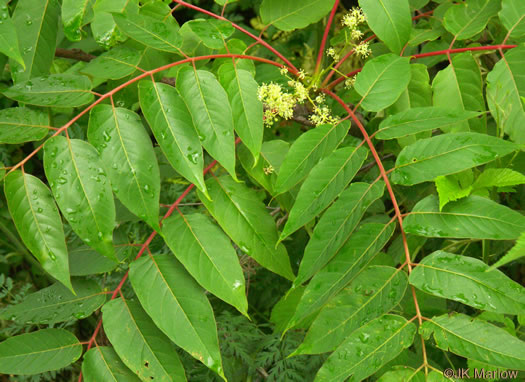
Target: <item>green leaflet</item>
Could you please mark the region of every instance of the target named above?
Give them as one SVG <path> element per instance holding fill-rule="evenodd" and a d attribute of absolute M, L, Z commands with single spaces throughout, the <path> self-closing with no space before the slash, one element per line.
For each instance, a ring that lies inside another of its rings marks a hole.
<path fill-rule="evenodd" d="M 357 76 L 354 87 L 357 92 L 362 98 L 361 106 L 367 111 L 378 112 L 395 103 L 396 101 L 405 90 L 410 82 L 411 74 L 409 59 L 405 57 L 400 57 L 394 54 L 385 54 L 367 61 L 361 72 Z"/>
<path fill-rule="evenodd" d="M 61 9 L 61 13 L 64 33 L 67 38 L 72 41 L 80 41 L 85 33 L 82 29 L 90 12 L 95 0 L 63 0 Z"/>
<path fill-rule="evenodd" d="M 25 107 L 15 107 L 0 110 L 0 143 L 15 144 L 32 141 L 37 141 L 46 137 L 49 131 L 50 124 L 49 115 L 39 110 L 35 110 Z"/>
<path fill-rule="evenodd" d="M 456 4 L 449 8 L 445 15 L 443 24 L 448 31 L 454 35 L 456 40 L 464 40 L 472 37 L 481 32 L 486 26 L 489 19 L 497 14 L 501 6 L 501 2 L 498 0 L 468 0 L 464 3 Z"/>
<path fill-rule="evenodd" d="M 295 202 L 291 210 L 286 224 L 280 236 L 279 241 L 281 241 L 310 221 L 325 209 L 346 187 L 351 181 L 363 163 L 367 156 L 368 152 L 365 147 L 344 147 L 336 151 L 318 163 L 312 170 L 300 189 Z"/>
<path fill-rule="evenodd" d="M 519 39 L 525 36 L 525 3 L 519 0 L 502 0 L 502 7 L 499 13 L 499 18 L 509 33 L 509 37 L 512 39 Z"/>
<path fill-rule="evenodd" d="M 404 296 L 408 283 L 406 274 L 393 268 L 384 266 L 372 266 L 366 269 L 338 294 L 323 308 L 310 327 L 303 342 L 293 354 L 318 354 L 335 350 L 352 332 L 366 323 L 388 312 L 396 306 Z"/>
<path fill-rule="evenodd" d="M 323 158 L 333 152 L 342 141 L 347 134 L 350 127 L 349 122 L 342 122 L 336 125 L 331 125 L 327 124 L 319 126 L 304 133 L 291 145 L 279 170 L 277 179 L 274 188 L 276 193 L 283 193 L 291 189 L 305 178 L 310 172 L 313 167 Z"/>
<path fill-rule="evenodd" d="M 443 107 L 418 107 L 403 111 L 388 117 L 380 123 L 378 132 L 376 134 L 375 138 L 384 140 L 404 137 L 410 135 L 426 131 L 431 131 L 435 129 L 441 129 L 479 116 L 483 113 L 473 111 L 453 110 Z"/>
<path fill-rule="evenodd" d="M 411 185 L 433 180 L 439 176 L 452 174 L 490 162 L 518 150 L 520 146 L 508 141 L 484 134 L 464 132 L 466 133 L 452 133 L 435 136 L 431 138 L 419 140 L 415 143 L 404 148 L 398 156 L 396 162 L 396 168 L 391 177 L 393 183 L 404 185 Z"/>
<path fill-rule="evenodd" d="M 391 370 L 382 375 L 378 380 L 378 382 L 396 382 L 400 381 L 421 382 L 426 382 L 424 373 L 422 371 L 416 372 L 416 369 L 410 367 L 404 366 L 394 366 Z M 433 382 L 432 381 L 436 382 L 438 381 L 432 378 L 430 373 L 427 381 Z M 444 378 L 442 374 L 438 374 L 437 372 L 431 372 L 439 375 L 439 382 Z"/>
<path fill-rule="evenodd" d="M 5 96 L 21 103 L 39 106 L 62 107 L 77 107 L 93 102 L 94 96 L 91 92 L 91 82 L 87 77 L 73 74 L 52 74 L 54 75 L 45 76 L 24 81 L 20 81 L 3 92 Z"/>
<path fill-rule="evenodd" d="M 427 66 L 420 64 L 410 64 L 411 74 L 411 78 L 407 88 L 404 91 L 398 99 L 389 109 L 389 114 L 398 113 L 398 112 L 407 111 L 408 109 L 428 107 L 432 105 L 432 89 L 430 85 L 430 79 Z"/>
<path fill-rule="evenodd" d="M 71 333 L 64 329 L 42 329 L 34 332 L 13 336 L 0 343 L 0 373 L 7 374 L 27 375 L 36 374 L 63 368 L 69 365 L 79 359 L 82 353 L 82 346 L 76 337 Z"/>
<path fill-rule="evenodd" d="M 102 309 L 102 315 L 104 330 L 116 352 L 125 365 L 132 370 L 144 381 L 153 379 L 171 382 L 186 381 L 184 370 L 176 352 L 176 348 L 166 336 L 155 325 L 137 301 L 130 301 L 119 298 L 106 303 Z"/>
<path fill-rule="evenodd" d="M 106 300 L 106 296 L 98 285 L 94 280 L 73 279 L 72 284 L 75 295 L 67 288 L 60 283 L 56 283 L 48 287 L 28 295 L 21 303 L 9 306 L 1 312 L 1 318 L 20 322 L 38 324 L 54 324 L 74 319 L 82 319 L 87 317 L 100 307 Z"/>
<path fill-rule="evenodd" d="M 489 266 L 480 260 L 471 257 L 456 255 L 442 251 L 437 251 L 423 259 L 410 275 L 410 283 L 425 292 L 436 296 L 455 300 L 478 309 L 497 313 L 518 314 L 525 309 L 525 289 L 498 270 L 486 272 Z"/>
<path fill-rule="evenodd" d="M 513 141 L 520 143 L 525 143 L 525 112 L 521 97 L 525 97 L 525 70 L 522 64 L 522 58 L 525 51 L 525 47 L 521 46 L 505 54 L 503 58 L 497 63 L 487 77 L 487 101 L 492 115 L 496 121 L 499 128 L 509 135 Z"/>
<path fill-rule="evenodd" d="M 198 19 L 189 21 L 187 25 L 192 31 L 202 42 L 206 46 L 212 49 L 220 49 L 224 47 L 226 43 L 226 39 L 232 35 L 235 30 L 231 23 L 225 20 L 209 19 Z"/>
<path fill-rule="evenodd" d="M 173 53 L 179 53 L 182 43 L 182 37 L 178 34 L 179 27 L 174 23 L 168 23 L 143 14 L 138 15 L 128 12 L 125 15 L 114 13 L 113 18 L 122 32 L 133 39 L 149 47 L 160 50 Z"/>
<path fill-rule="evenodd" d="M 77 140 L 70 140 L 62 136 L 57 136 L 45 142 L 44 151 L 44 168 L 56 201 L 65 217 L 73 229 L 84 242 L 110 259 L 116 259 L 112 242 L 112 234 L 115 224 L 115 207 L 111 187 L 102 163 L 95 148 L 85 141 Z"/>
<path fill-rule="evenodd" d="M 350 282 L 358 275 L 362 272 L 389 240 L 393 233 L 396 224 L 365 223 L 361 226 L 348 240 L 337 256 L 332 259 L 329 263 L 314 276 L 308 285 L 298 305 L 296 312 L 288 324 L 287 329 L 294 327 L 299 321 L 323 307 L 330 299 L 338 293 Z"/>
<path fill-rule="evenodd" d="M 231 108 L 227 94 L 213 74 L 206 70 L 182 70 L 177 77 L 177 87 L 190 112 L 201 143 L 211 156 L 215 158 L 230 174 L 236 181 L 235 166 L 234 122 Z"/>
<path fill-rule="evenodd" d="M 472 186 L 473 189 L 477 189 L 497 187 L 505 187 L 514 186 L 522 184 L 525 184 L 525 175 L 519 172 L 506 168 L 489 168 L 482 172 L 475 181 Z"/>
<path fill-rule="evenodd" d="M 439 207 L 440 211 L 448 202 L 457 200 L 469 196 L 473 190 L 472 184 L 473 180 L 473 171 L 469 169 L 460 173 L 447 176 L 440 176 L 435 179 L 435 183 L 439 198 Z"/>
<path fill-rule="evenodd" d="M 317 224 L 311 237 L 304 251 L 297 277 L 294 281 L 294 286 L 300 285 L 310 278 L 339 252 L 348 238 L 355 229 L 369 206 L 383 195 L 384 189 L 384 183 L 376 183 L 372 184 L 356 182 L 352 184 L 344 191 L 340 195 L 338 199 L 322 216 Z"/>
<path fill-rule="evenodd" d="M 58 0 L 43 0 L 35 2 L 34 0 L 19 0 L 12 18 L 17 34 L 19 47 L 25 67 L 14 60 L 10 60 L 11 70 L 12 76 L 15 84 L 25 81 L 31 78 L 46 75 L 48 74 L 54 58 L 57 36 L 60 7 Z"/>
<path fill-rule="evenodd" d="M 136 71 L 141 59 L 142 52 L 127 45 L 119 45 L 95 58 L 81 69 L 81 73 L 97 78 L 106 79 L 111 79 L 116 80 L 130 75 Z"/>
<path fill-rule="evenodd" d="M 293 0 L 263 0 L 260 10 L 261 17 L 264 24 L 270 24 L 281 30 L 288 31 L 305 27 L 320 20 L 323 17 L 331 10 L 336 0 L 304 0 L 299 4 Z"/>
<path fill-rule="evenodd" d="M 294 276 L 286 249 L 281 243 L 277 245 L 278 233 L 274 221 L 263 204 L 258 197 L 254 190 L 250 189 L 242 183 L 237 183 L 230 177 L 225 176 L 221 177 L 210 177 L 206 183 L 211 199 L 207 199 L 202 193 L 198 192 L 200 200 L 226 233 L 239 247 L 245 253 L 250 256 L 262 266 L 292 281 Z"/>
<path fill-rule="evenodd" d="M 94 16 L 92 21 L 90 25 L 93 36 L 96 42 L 105 49 L 110 49 L 118 45 L 118 44 L 126 39 L 126 37 L 120 30 L 114 20 L 112 14 L 105 12 L 100 12 L 95 10 Z"/>
<path fill-rule="evenodd" d="M 47 272 L 72 290 L 69 274 L 68 257 L 62 221 L 50 190 L 37 178 L 28 174 L 24 174 L 20 171 L 15 171 L 6 176 L 4 184 L 4 190 L 10 213 L 22 240 L 27 247 L 38 260 Z"/>
<path fill-rule="evenodd" d="M 83 379 L 87 382 L 113 381 L 132 382 L 139 382 L 140 380 L 132 371 L 125 366 L 112 348 L 104 346 L 96 346 L 84 354 L 84 359 L 82 365 L 82 371 Z"/>
<path fill-rule="evenodd" d="M 490 270 L 500 267 L 512 261 L 516 260 L 520 258 L 525 257 L 525 233 L 522 233 L 516 242 L 515 246 L 510 250 L 501 258 L 494 264 L 490 268 Z"/>
<path fill-rule="evenodd" d="M 359 0 L 359 4 L 366 14 L 368 24 L 373 31 L 388 47 L 394 53 L 399 54 L 409 39 L 411 34 L 412 24 L 409 4 L 409 0 Z"/>
<path fill-rule="evenodd" d="M 525 343 L 502 329 L 479 319 L 475 319 L 463 314 L 457 313 L 451 316 L 447 314 L 438 317 L 434 317 L 429 321 L 425 321 L 420 328 L 420 333 L 427 339 L 433 334 L 436 344 L 440 348 L 470 359 L 509 369 L 525 370 Z"/>
<path fill-rule="evenodd" d="M 139 86 L 139 98 L 142 110 L 160 146 L 173 168 L 204 192 L 207 192 L 203 176 L 204 159 L 201 145 L 191 113 L 177 89 L 165 84 L 157 83 L 150 81 L 140 81 Z"/>
<path fill-rule="evenodd" d="M 264 128 L 263 123 L 263 104 L 257 97 L 258 85 L 251 73 L 245 70 L 239 69 L 230 62 L 222 65 L 219 69 L 218 74 L 220 82 L 228 94 L 232 109 L 235 130 L 243 142 L 247 146 L 257 162 L 262 145 Z"/>
<path fill-rule="evenodd" d="M 483 95 L 483 82 L 479 65 L 470 52 L 466 52 L 453 57 L 450 65 L 446 68 L 440 71 L 435 77 L 432 84 L 433 92 L 433 102 L 435 106 L 464 111 L 485 111 L 485 101 Z M 446 132 L 453 132 L 473 130 L 477 132 L 485 132 L 486 126 L 486 117 L 480 119 L 473 119 L 447 127 Z"/>
<path fill-rule="evenodd" d="M 182 348 L 195 358 L 224 378 L 218 342 L 216 325 L 212 308 L 203 290 L 185 270 L 179 262 L 171 255 L 158 255 L 156 256 L 144 257 L 132 263 L 130 269 L 130 279 L 134 289 L 143 307 L 155 324 L 169 339 Z"/>
<path fill-rule="evenodd" d="M 129 110 L 122 108 L 114 108 L 109 105 L 97 105 L 90 113 L 88 135 L 89 142 L 97 149 L 109 175 L 114 192 L 119 199 L 129 210 L 149 224 L 155 231 L 160 231 L 159 221 L 160 175 L 156 157 L 149 136 L 145 130 L 139 115 Z"/>
<path fill-rule="evenodd" d="M 16 27 L 12 19 L 10 18 L 7 5 L 7 0 L 0 0 L 0 7 L 1 11 L 0 16 L 0 53 L 4 54 L 22 66 L 22 68 L 26 65 L 22 57 L 19 47 L 19 39 L 18 39 Z"/>
<path fill-rule="evenodd" d="M 275 195 L 274 186 L 276 183 L 281 166 L 290 147 L 290 143 L 280 140 L 273 140 L 269 141 L 263 142 L 260 153 L 261 160 L 255 163 L 253 154 L 242 144 L 239 146 L 238 153 L 239 160 L 242 166 L 248 174 L 253 179 L 268 191 L 271 195 Z M 268 169 L 274 169 L 271 173 L 267 175 Z"/>
<path fill-rule="evenodd" d="M 178 214 L 164 221 L 163 231 L 167 244 L 178 259 L 201 286 L 218 297 L 237 308 L 242 314 L 247 315 L 248 304 L 246 296 L 244 276 L 236 253 L 228 237 L 213 223 L 205 215 L 199 214 L 182 215 Z"/>
<path fill-rule="evenodd" d="M 518 238 L 525 225 L 525 217 L 518 212 L 485 198 L 473 195 L 448 204 L 439 212 L 438 198 L 434 195 L 430 195 L 419 202 L 404 221 L 405 232 L 427 237 L 459 238 L 502 240 L 514 240 Z"/>
<path fill-rule="evenodd" d="M 360 381 L 373 374 L 388 362 L 396 357 L 402 350 L 411 346 L 417 330 L 415 324 L 400 316 L 394 315 L 386 315 L 370 322 L 352 333 L 329 357 L 316 375 L 314 382 L 341 381 L 352 375 L 352 380 Z"/>

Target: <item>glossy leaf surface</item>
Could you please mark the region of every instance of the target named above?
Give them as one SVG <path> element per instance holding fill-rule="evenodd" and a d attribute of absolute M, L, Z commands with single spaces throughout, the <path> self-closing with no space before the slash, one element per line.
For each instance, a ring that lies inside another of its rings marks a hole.
<path fill-rule="evenodd" d="M 166 336 L 159 330 L 141 307 L 138 302 L 125 300 L 119 298 L 106 303 L 102 309 L 104 330 L 116 352 L 125 365 L 136 373 L 142 381 L 156 380 L 175 381 L 186 380 L 184 370 L 176 353 L 176 348 Z"/>
<path fill-rule="evenodd" d="M 82 346 L 76 337 L 71 333 L 64 329 L 44 329 L 34 332 L 13 336 L 0 343 L 0 372 L 4 374 L 11 374 L 28 375 L 42 373 L 48 371 L 60 369 L 69 365 L 81 357 L 82 351 Z"/>
<path fill-rule="evenodd" d="M 155 324 L 169 339 L 182 348 L 195 358 L 222 376 L 222 362 L 218 344 L 217 331 L 215 320 L 211 306 L 202 289 L 191 277 L 178 261 L 172 255 L 158 255 L 149 257 L 144 257 L 133 263 L 130 270 L 130 279 L 134 289 L 142 305 Z"/>
<path fill-rule="evenodd" d="M 393 224 L 385 225 L 378 223 L 368 223 L 362 225 L 348 240 L 338 255 L 331 260 L 328 264 L 315 275 L 307 286 L 295 313 L 288 325 L 288 329 L 292 327 L 302 319 L 323 307 L 331 298 L 340 292 L 343 288 L 363 271 L 387 242 L 393 233 L 394 228 Z"/>
<path fill-rule="evenodd" d="M 5 177 L 4 189 L 10 213 L 22 240 L 27 247 L 38 260 L 46 271 L 69 288 L 72 289 L 69 274 L 68 257 L 61 217 L 52 196 L 51 192 L 41 180 L 29 174 L 24 174 L 20 171 L 14 171 Z"/>
<path fill-rule="evenodd" d="M 224 176 L 222 177 L 211 177 L 206 183 L 212 201 L 208 200 L 203 194 L 199 192 L 199 197 L 207 209 L 226 233 L 239 247 L 245 253 L 251 257 L 264 267 L 292 281 L 294 277 L 286 249 L 282 244 L 276 246 L 278 235 L 274 222 L 263 204 L 258 198 L 255 192 L 244 185 L 236 182 L 230 177 Z"/>
<path fill-rule="evenodd" d="M 178 90 L 168 85 L 149 81 L 142 81 L 139 85 L 139 97 L 143 112 L 161 148 L 172 166 L 182 175 L 197 186 L 200 190 L 205 192 L 206 188 L 204 182 L 202 171 L 204 162 L 202 148 L 191 113 L 182 98 Z"/>
<path fill-rule="evenodd" d="M 323 308 L 310 327 L 303 342 L 293 354 L 317 354 L 335 350 L 352 332 L 366 323 L 388 312 L 398 304 L 403 297 L 408 284 L 408 280 L 405 273 L 390 267 L 382 266 L 372 266 L 366 269 L 338 294 Z"/>
<path fill-rule="evenodd" d="M 232 305 L 245 315 L 247 314 L 248 303 L 246 297 L 244 276 L 235 251 L 231 244 L 230 239 L 213 223 L 203 214 L 194 214 L 182 215 L 178 214 L 163 222 L 163 232 L 168 245 L 177 258 L 200 285 L 218 297 Z"/>
<path fill-rule="evenodd" d="M 288 220 L 282 232 L 279 240 L 282 240 L 310 221 L 318 214 L 322 212 L 346 187 L 351 181 L 363 163 L 367 156 L 368 152 L 364 147 L 345 147 L 336 151 L 317 164 L 312 170 L 308 177 L 302 185 L 295 202 L 290 212 Z"/>
<path fill-rule="evenodd" d="M 236 179 L 235 167 L 234 122 L 231 107 L 228 101 L 228 95 L 214 75 L 208 71 L 196 70 L 185 70 L 178 75 L 177 86 L 181 95 L 189 109 L 200 140 L 205 149 Z"/>
<path fill-rule="evenodd" d="M 19 82 L 2 93 L 7 97 L 22 103 L 39 106 L 76 107 L 84 105 L 93 101 L 95 96 L 91 93 L 91 83 L 87 77 L 83 76 L 68 74 L 55 74 Z"/>
<path fill-rule="evenodd" d="M 82 371 L 83 379 L 87 382 L 112 381 L 133 382 L 137 382 L 141 380 L 129 369 L 125 366 L 112 348 L 104 346 L 96 346 L 90 350 L 84 355 L 84 359 L 82 365 Z"/>
<path fill-rule="evenodd" d="M 479 133 L 453 133 L 435 136 L 431 138 L 420 140 L 415 144 L 405 147 L 398 156 L 396 162 L 396 168 L 391 177 L 393 182 L 402 185 L 411 185 L 433 180 L 439 176 L 452 174 L 490 162 L 519 149 L 518 145 L 505 140 Z"/>
<path fill-rule="evenodd" d="M 363 69 L 357 76 L 354 88 L 363 99 L 361 105 L 366 111 L 376 112 L 380 111 L 393 104 L 407 87 L 411 78 L 410 64 L 408 58 L 403 58 L 390 53 L 368 60 Z"/>
<path fill-rule="evenodd" d="M 42 112 L 24 107 L 17 107 L 0 110 L 0 143 L 17 144 L 30 141 L 35 141 L 40 140 L 47 136 L 49 129 L 49 116 Z"/>
<path fill-rule="evenodd" d="M 317 164 L 320 160 L 330 154 L 341 142 L 347 133 L 350 126 L 347 122 L 342 122 L 336 125 L 325 124 L 308 131 L 300 136 L 292 145 L 286 155 L 279 170 L 274 190 L 278 193 L 283 193 L 289 190 L 299 183 L 308 175 L 312 167 Z"/>
<path fill-rule="evenodd" d="M 340 195 L 338 199 L 322 216 L 317 224 L 309 241 L 304 251 L 297 277 L 294 281 L 295 286 L 300 285 L 311 277 L 337 254 L 354 231 L 367 209 L 372 203 L 383 195 L 384 189 L 384 184 L 380 183 L 370 184 L 358 182 L 352 184 L 344 191 Z"/>
<path fill-rule="evenodd" d="M 79 140 L 69 140 L 62 136 L 57 136 L 47 141 L 44 148 L 44 168 L 56 201 L 65 217 L 82 240 L 105 256 L 116 260 L 112 243 L 112 234 L 115 223 L 115 207 L 111 187 L 102 163 L 95 148 L 86 142 Z"/>
<path fill-rule="evenodd" d="M 313 23 L 318 21 L 330 11 L 334 4 L 335 0 L 305 0 L 298 4 L 292 0 L 263 0 L 260 11 L 261 16 L 263 23 L 272 25 L 281 30 L 289 31 L 299 28 L 303 28 Z"/>
<path fill-rule="evenodd" d="M 409 39 L 412 27 L 409 4 L 409 0 L 359 0 L 359 4 L 364 11 L 367 18 L 367 23 L 373 31 L 388 47 L 394 53 L 399 54 Z"/>
<path fill-rule="evenodd" d="M 89 141 L 98 151 L 108 173 L 114 193 L 129 210 L 144 220 L 157 231 L 161 230 L 158 223 L 159 217 L 160 175 L 157 160 L 150 138 L 145 130 L 139 115 L 127 109 L 121 108 L 114 108 L 108 105 L 98 105 L 90 112 L 89 128 L 87 133 Z"/>
<path fill-rule="evenodd" d="M 487 272 L 489 266 L 480 260 L 471 257 L 456 255 L 441 251 L 437 251 L 423 259 L 410 275 L 410 283 L 425 292 L 437 296 L 455 300 L 478 309 L 492 312 L 508 314 L 518 314 L 525 309 L 525 289 L 498 270 Z"/>
<path fill-rule="evenodd" d="M 386 315 L 368 323 L 351 334 L 330 356 L 316 375 L 315 381 L 340 381 L 350 376 L 355 380 L 362 380 L 376 372 L 385 364 L 397 356 L 404 349 L 412 345 L 413 339 L 417 330 L 415 325 L 400 316 L 392 315 Z"/>
<path fill-rule="evenodd" d="M 105 294 L 97 283 L 93 280 L 73 279 L 72 284 L 75 295 L 67 288 L 60 283 L 56 283 L 50 286 L 28 295 L 21 303 L 10 306 L 1 312 L 2 318 L 21 322 L 37 324 L 53 324 L 66 321 L 73 319 L 82 319 L 87 317 L 100 307 L 106 300 Z"/>
<path fill-rule="evenodd" d="M 436 317 L 422 324 L 420 332 L 427 340 L 432 334 L 438 347 L 464 357 L 497 366 L 510 369 L 525 370 L 525 343 L 501 329 L 485 321 L 475 319 L 463 314 L 457 313 L 451 316 L 447 315 Z"/>
<path fill-rule="evenodd" d="M 457 238 L 469 238 L 499 240 L 513 240 L 518 238 L 523 229 L 525 222 L 525 217 L 518 212 L 485 198 L 473 195 L 463 199 L 447 204 L 440 213 L 438 199 L 435 195 L 430 195 L 417 203 L 413 210 L 406 218 L 404 224 L 405 232 L 428 237 Z"/>

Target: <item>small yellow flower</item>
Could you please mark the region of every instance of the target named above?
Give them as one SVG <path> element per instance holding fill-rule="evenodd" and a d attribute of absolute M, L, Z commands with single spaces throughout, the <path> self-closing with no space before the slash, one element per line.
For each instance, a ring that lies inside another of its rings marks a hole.
<path fill-rule="evenodd" d="M 272 165 L 267 166 L 269 167 L 264 167 L 263 170 L 265 174 L 265 175 L 269 175 L 273 173 L 274 173 L 275 170 Z"/>
<path fill-rule="evenodd" d="M 356 76 L 352 76 L 354 77 L 350 77 L 345 80 L 345 87 L 348 89 L 354 86 L 356 80 Z"/>
<path fill-rule="evenodd" d="M 355 53 L 364 58 L 368 57 L 370 55 L 371 51 L 369 48 L 369 43 L 367 42 L 362 42 L 354 48 Z"/>
<path fill-rule="evenodd" d="M 340 57 L 339 55 L 334 48 L 328 48 L 326 52 L 327 56 L 332 57 L 332 58 L 335 62 L 339 61 Z"/>
<path fill-rule="evenodd" d="M 288 74 L 288 69 L 286 67 L 282 67 L 280 70 L 281 75 L 285 76 L 286 75 Z"/>
<path fill-rule="evenodd" d="M 351 36 L 352 40 L 358 40 L 362 38 L 363 34 L 364 33 L 357 29 L 351 31 Z"/>
<path fill-rule="evenodd" d="M 300 80 L 304 80 L 306 76 L 306 74 L 304 70 L 302 69 L 301 70 L 300 69 L 298 73 L 298 77 Z"/>

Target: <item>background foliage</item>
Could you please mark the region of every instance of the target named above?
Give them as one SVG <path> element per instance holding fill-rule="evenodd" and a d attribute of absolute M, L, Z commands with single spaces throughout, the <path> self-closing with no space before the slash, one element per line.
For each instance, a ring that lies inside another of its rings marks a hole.
<path fill-rule="evenodd" d="M 525 204 L 525 3 L 521 0 L 301 0 L 192 0 L 0 0 L 0 297 L 0 370 L 2 381 L 361 381 L 437 381 L 458 379 L 443 370 L 483 369 L 482 379 L 522 378 L 525 370 L 525 294 L 524 290 Z"/>

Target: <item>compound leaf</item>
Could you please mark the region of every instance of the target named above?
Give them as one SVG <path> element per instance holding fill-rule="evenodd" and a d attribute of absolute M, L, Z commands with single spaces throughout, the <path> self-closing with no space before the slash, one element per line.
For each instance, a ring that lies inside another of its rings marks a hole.
<path fill-rule="evenodd" d="M 402 299 L 408 284 L 408 280 L 406 274 L 393 268 L 384 266 L 372 266 L 366 269 L 338 294 L 323 308 L 310 327 L 303 342 L 293 354 L 319 354 L 335 350 L 352 332 L 366 323 L 392 310 Z"/>
<path fill-rule="evenodd" d="M 312 170 L 300 189 L 295 202 L 290 212 L 288 220 L 283 230 L 279 239 L 281 241 L 310 221 L 327 207 L 346 187 L 351 181 L 363 163 L 367 156 L 368 152 L 364 147 L 346 147 L 337 150 L 317 164 Z"/>
<path fill-rule="evenodd" d="M 227 234 L 239 247 L 245 253 L 250 256 L 262 266 L 292 281 L 294 276 L 286 249 L 282 244 L 276 246 L 278 235 L 274 221 L 255 192 L 243 184 L 235 182 L 231 177 L 224 176 L 222 177 L 212 177 L 206 182 L 211 198 L 211 202 L 199 191 L 199 197 L 207 209 Z"/>

